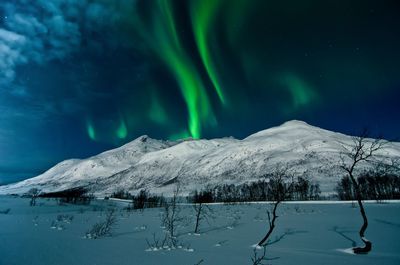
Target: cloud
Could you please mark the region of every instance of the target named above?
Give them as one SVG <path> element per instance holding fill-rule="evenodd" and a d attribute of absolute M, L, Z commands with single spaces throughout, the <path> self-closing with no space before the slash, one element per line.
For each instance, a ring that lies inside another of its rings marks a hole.
<path fill-rule="evenodd" d="M 26 42 L 26 38 L 19 34 L 0 28 L 0 85 L 14 80 L 15 76 L 15 67 L 20 64 L 25 63 L 27 60 L 25 56 L 21 54 L 21 48 Z"/>
<path fill-rule="evenodd" d="M 64 56 L 70 52 L 79 42 L 79 31 L 77 26 L 63 18 L 61 10 L 54 8 L 52 14 L 46 15 L 41 15 L 39 11 L 40 1 L 36 3 L 29 3 L 30 8 L 25 8 L 26 1 L 20 0 L 19 1 L 7 2 L 3 2 L 0 6 L 3 12 L 4 16 L 2 28 L 0 28 L 0 59 L 1 57 L 0 69 L 1 73 L 0 78 L 0 84 L 6 84 L 12 82 L 16 76 L 16 68 L 20 65 L 33 62 L 39 64 L 55 58 Z"/>
<path fill-rule="evenodd" d="M 25 65 L 30 63 L 43 64 L 56 59 L 61 60 L 79 51 L 84 41 L 94 41 L 90 38 L 85 38 L 84 34 L 88 32 L 100 31 L 117 17 L 114 9 L 105 7 L 105 2 L 99 2 L 84 0 L 38 0 L 34 1 L 22 0 L 6 0 L 0 2 L 0 85 L 10 84 L 17 79 L 17 72 L 18 66 Z"/>

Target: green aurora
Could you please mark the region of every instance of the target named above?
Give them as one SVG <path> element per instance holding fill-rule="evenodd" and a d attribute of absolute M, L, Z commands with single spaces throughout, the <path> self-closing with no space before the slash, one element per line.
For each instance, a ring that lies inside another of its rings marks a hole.
<path fill-rule="evenodd" d="M 179 136 L 197 138 L 204 136 L 204 131 L 216 131 L 220 126 L 221 120 L 247 112 L 254 96 L 249 93 L 274 101 L 270 110 L 280 117 L 291 118 L 296 113 L 307 112 L 325 104 L 321 89 L 315 77 L 310 78 L 296 61 L 306 61 L 314 54 L 304 45 L 310 41 L 297 39 L 296 24 L 292 25 L 290 21 L 300 20 L 299 25 L 310 23 L 311 19 L 302 16 L 313 9 L 312 1 L 307 1 L 302 5 L 294 3 L 282 12 L 282 20 L 291 20 L 280 27 L 274 25 L 280 19 L 273 12 L 282 7 L 267 1 L 223 0 L 192 0 L 188 1 L 170 0 L 157 0 L 153 1 L 137 1 L 128 7 L 116 5 L 120 17 L 117 24 L 123 29 L 120 34 L 130 35 L 132 44 L 141 43 L 135 47 L 150 63 L 150 69 L 161 69 L 175 84 L 168 83 L 169 87 L 176 86 L 180 94 L 181 98 L 172 98 L 160 92 L 164 90 L 165 82 L 154 73 L 141 85 L 150 92 L 139 96 L 148 104 L 140 110 L 135 108 L 125 108 L 124 117 L 138 117 L 137 113 L 147 109 L 147 115 L 138 118 L 128 126 L 124 121 L 114 125 L 113 133 L 119 140 L 129 137 L 131 131 L 136 131 L 135 125 L 152 123 L 169 133 L 168 139 L 175 139 Z M 292 53 L 291 46 L 305 51 L 292 59 L 295 63 L 285 63 L 287 56 L 278 61 L 273 51 Z M 90 140 L 100 140 L 96 131 L 96 117 L 91 117 L 92 123 L 87 122 L 87 130 Z M 182 99 L 185 105 L 187 116 L 172 114 L 174 102 Z M 292 32 L 293 36 L 284 34 L 285 41 L 280 41 L 283 47 L 268 47 L 271 43 L 276 44 L 277 30 Z M 333 72 L 319 61 L 314 67 L 321 67 L 321 72 Z M 332 40 L 327 40 L 326 47 L 332 47 Z M 368 68 L 359 72 L 355 75 L 364 75 Z M 267 32 L 272 32 L 276 39 L 271 39 Z M 186 126 L 182 126 L 182 118 L 186 118 Z M 109 133 L 110 140 L 116 138 Z M 332 69 L 338 69 L 336 65 L 332 65 Z M 110 4 L 110 2 L 103 0 L 103 3 Z"/>
<path fill-rule="evenodd" d="M 171 133 L 168 139 L 174 139 L 178 136 L 191 137 L 196 139 L 202 137 L 203 128 L 207 126 L 214 127 L 218 125 L 218 118 L 213 108 L 229 109 L 234 107 L 234 99 L 229 98 L 229 84 L 224 84 L 222 74 L 228 75 L 222 66 L 227 63 L 217 59 L 219 48 L 216 42 L 218 38 L 216 28 L 228 34 L 231 38 L 235 38 L 231 25 L 232 23 L 243 24 L 251 9 L 258 2 L 235 0 L 206 1 L 196 0 L 187 2 L 183 10 L 190 19 L 188 23 L 193 38 L 188 40 L 187 34 L 180 27 L 182 14 L 177 12 L 180 1 L 164 0 L 146 2 L 146 17 L 140 14 L 140 8 L 128 9 L 120 23 L 131 26 L 129 31 L 143 41 L 147 51 L 156 56 L 166 68 L 175 81 L 185 102 L 187 113 L 187 127 Z M 314 103 L 317 99 L 316 92 L 295 74 L 291 74 L 277 81 L 287 88 L 292 98 L 292 108 L 297 109 L 305 105 Z M 162 100 L 154 93 L 149 93 L 150 108 L 147 115 L 150 120 L 160 125 L 166 125 L 171 117 L 168 117 L 167 111 L 163 106 Z M 116 136 L 120 139 L 125 139 L 129 132 L 125 124 L 121 123 L 119 127 L 115 129 Z M 88 136 L 95 141 L 93 125 L 87 123 Z M 188 49 L 191 40 L 195 43 L 197 52 Z M 210 97 L 217 98 L 219 100 L 211 100 Z M 240 35 L 240 30 L 235 34 Z"/>

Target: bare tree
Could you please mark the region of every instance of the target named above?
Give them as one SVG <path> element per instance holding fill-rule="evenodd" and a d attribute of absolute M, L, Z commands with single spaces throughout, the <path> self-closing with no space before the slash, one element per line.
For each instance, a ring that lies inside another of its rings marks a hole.
<path fill-rule="evenodd" d="M 259 246 L 263 246 L 267 244 L 267 241 L 270 237 L 276 226 L 276 221 L 278 217 L 277 212 L 278 207 L 280 203 L 288 199 L 293 189 L 293 177 L 290 176 L 288 170 L 289 169 L 287 165 L 285 166 L 278 165 L 276 169 L 272 173 L 269 178 L 269 183 L 268 187 L 269 187 L 268 193 L 271 197 L 273 201 L 272 206 L 272 212 L 268 210 L 267 212 L 268 216 L 268 220 L 269 226 L 268 230 L 266 234 L 257 245 Z"/>
<path fill-rule="evenodd" d="M 361 163 L 372 163 L 378 151 L 383 149 L 387 142 L 381 138 L 373 139 L 368 138 L 368 132 L 365 128 L 360 135 L 352 138 L 353 142 L 351 146 L 342 145 L 344 150 L 341 154 L 341 169 L 346 172 L 347 177 L 349 178 L 354 188 L 354 195 L 358 203 L 361 215 L 363 219 L 363 223 L 359 231 L 359 236 L 366 246 L 360 247 L 353 247 L 353 252 L 356 254 L 365 254 L 371 251 L 372 247 L 372 243 L 365 236 L 365 232 L 368 226 L 368 219 L 364 208 L 362 195 L 359 182 L 357 181 L 356 171 Z"/>
<path fill-rule="evenodd" d="M 195 203 L 193 206 L 193 208 L 195 212 L 195 225 L 194 232 L 196 235 L 199 231 L 199 228 L 202 221 L 204 220 L 208 222 L 209 222 L 209 219 L 213 213 L 212 209 L 207 205 L 204 205 L 204 204 L 200 202 L 201 203 Z"/>
<path fill-rule="evenodd" d="M 161 217 L 161 225 L 165 231 L 165 235 L 161 238 L 157 237 L 154 232 L 152 240 L 146 239 L 149 251 L 155 251 L 161 249 L 169 249 L 167 250 L 178 248 L 176 247 L 182 248 L 182 245 L 177 245 L 179 244 L 177 230 L 180 225 L 184 219 L 180 214 L 181 209 L 178 203 L 179 202 L 180 188 L 179 182 L 174 190 L 172 198 L 168 201 L 164 202 L 164 209 L 163 213 Z M 185 248 L 189 249 L 189 245 Z"/>
<path fill-rule="evenodd" d="M 164 208 L 164 212 L 162 218 L 162 224 L 165 228 L 166 231 L 168 235 L 168 240 L 170 244 L 174 247 L 176 247 L 178 242 L 177 239 L 177 228 L 179 225 L 184 219 L 180 214 L 181 209 L 180 208 L 178 204 L 179 197 L 180 191 L 180 187 L 179 183 L 178 183 L 173 193 L 173 196 L 170 201 L 165 204 Z"/>
<path fill-rule="evenodd" d="M 28 191 L 27 195 L 31 198 L 30 202 L 30 206 L 36 206 L 36 200 L 40 194 L 40 190 L 36 188 L 32 188 Z"/>

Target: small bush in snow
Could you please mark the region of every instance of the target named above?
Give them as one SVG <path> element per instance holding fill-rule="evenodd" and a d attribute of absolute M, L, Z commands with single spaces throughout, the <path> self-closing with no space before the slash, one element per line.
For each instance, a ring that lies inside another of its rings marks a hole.
<path fill-rule="evenodd" d="M 96 239 L 112 235 L 112 231 L 117 223 L 116 213 L 115 209 L 111 209 L 107 211 L 105 220 L 101 222 L 94 224 L 90 230 L 86 233 L 86 238 L 92 239 Z"/>

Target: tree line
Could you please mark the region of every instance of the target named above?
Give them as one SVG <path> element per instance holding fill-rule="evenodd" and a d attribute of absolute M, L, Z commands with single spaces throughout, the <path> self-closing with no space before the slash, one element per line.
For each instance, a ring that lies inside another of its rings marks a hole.
<path fill-rule="evenodd" d="M 155 208 L 164 207 L 166 203 L 166 200 L 164 196 L 151 194 L 146 190 L 141 190 L 135 195 L 123 190 L 120 190 L 115 192 L 110 196 L 113 198 L 123 199 L 132 201 L 131 205 L 127 208 L 134 210 L 149 208 Z"/>
<path fill-rule="evenodd" d="M 188 202 L 199 203 L 223 202 L 227 203 L 232 202 L 268 201 L 274 201 L 276 198 L 274 187 L 276 186 L 275 179 L 270 176 L 265 176 L 263 179 L 255 182 L 245 183 L 238 185 L 230 184 L 226 184 L 205 188 L 199 191 L 195 191 L 190 194 L 188 198 Z M 321 199 L 321 191 L 318 183 L 312 182 L 306 178 L 299 177 L 283 184 L 288 191 L 288 194 L 286 200 L 317 200 Z"/>
<path fill-rule="evenodd" d="M 358 177 L 357 176 L 357 180 L 362 198 L 368 200 L 376 200 L 378 201 L 383 200 L 400 199 L 400 176 L 398 175 L 392 174 L 376 175 L 372 172 L 368 172 Z M 336 187 L 336 191 L 339 199 L 342 200 L 355 200 L 355 188 L 353 182 L 345 175 L 338 183 Z"/>

